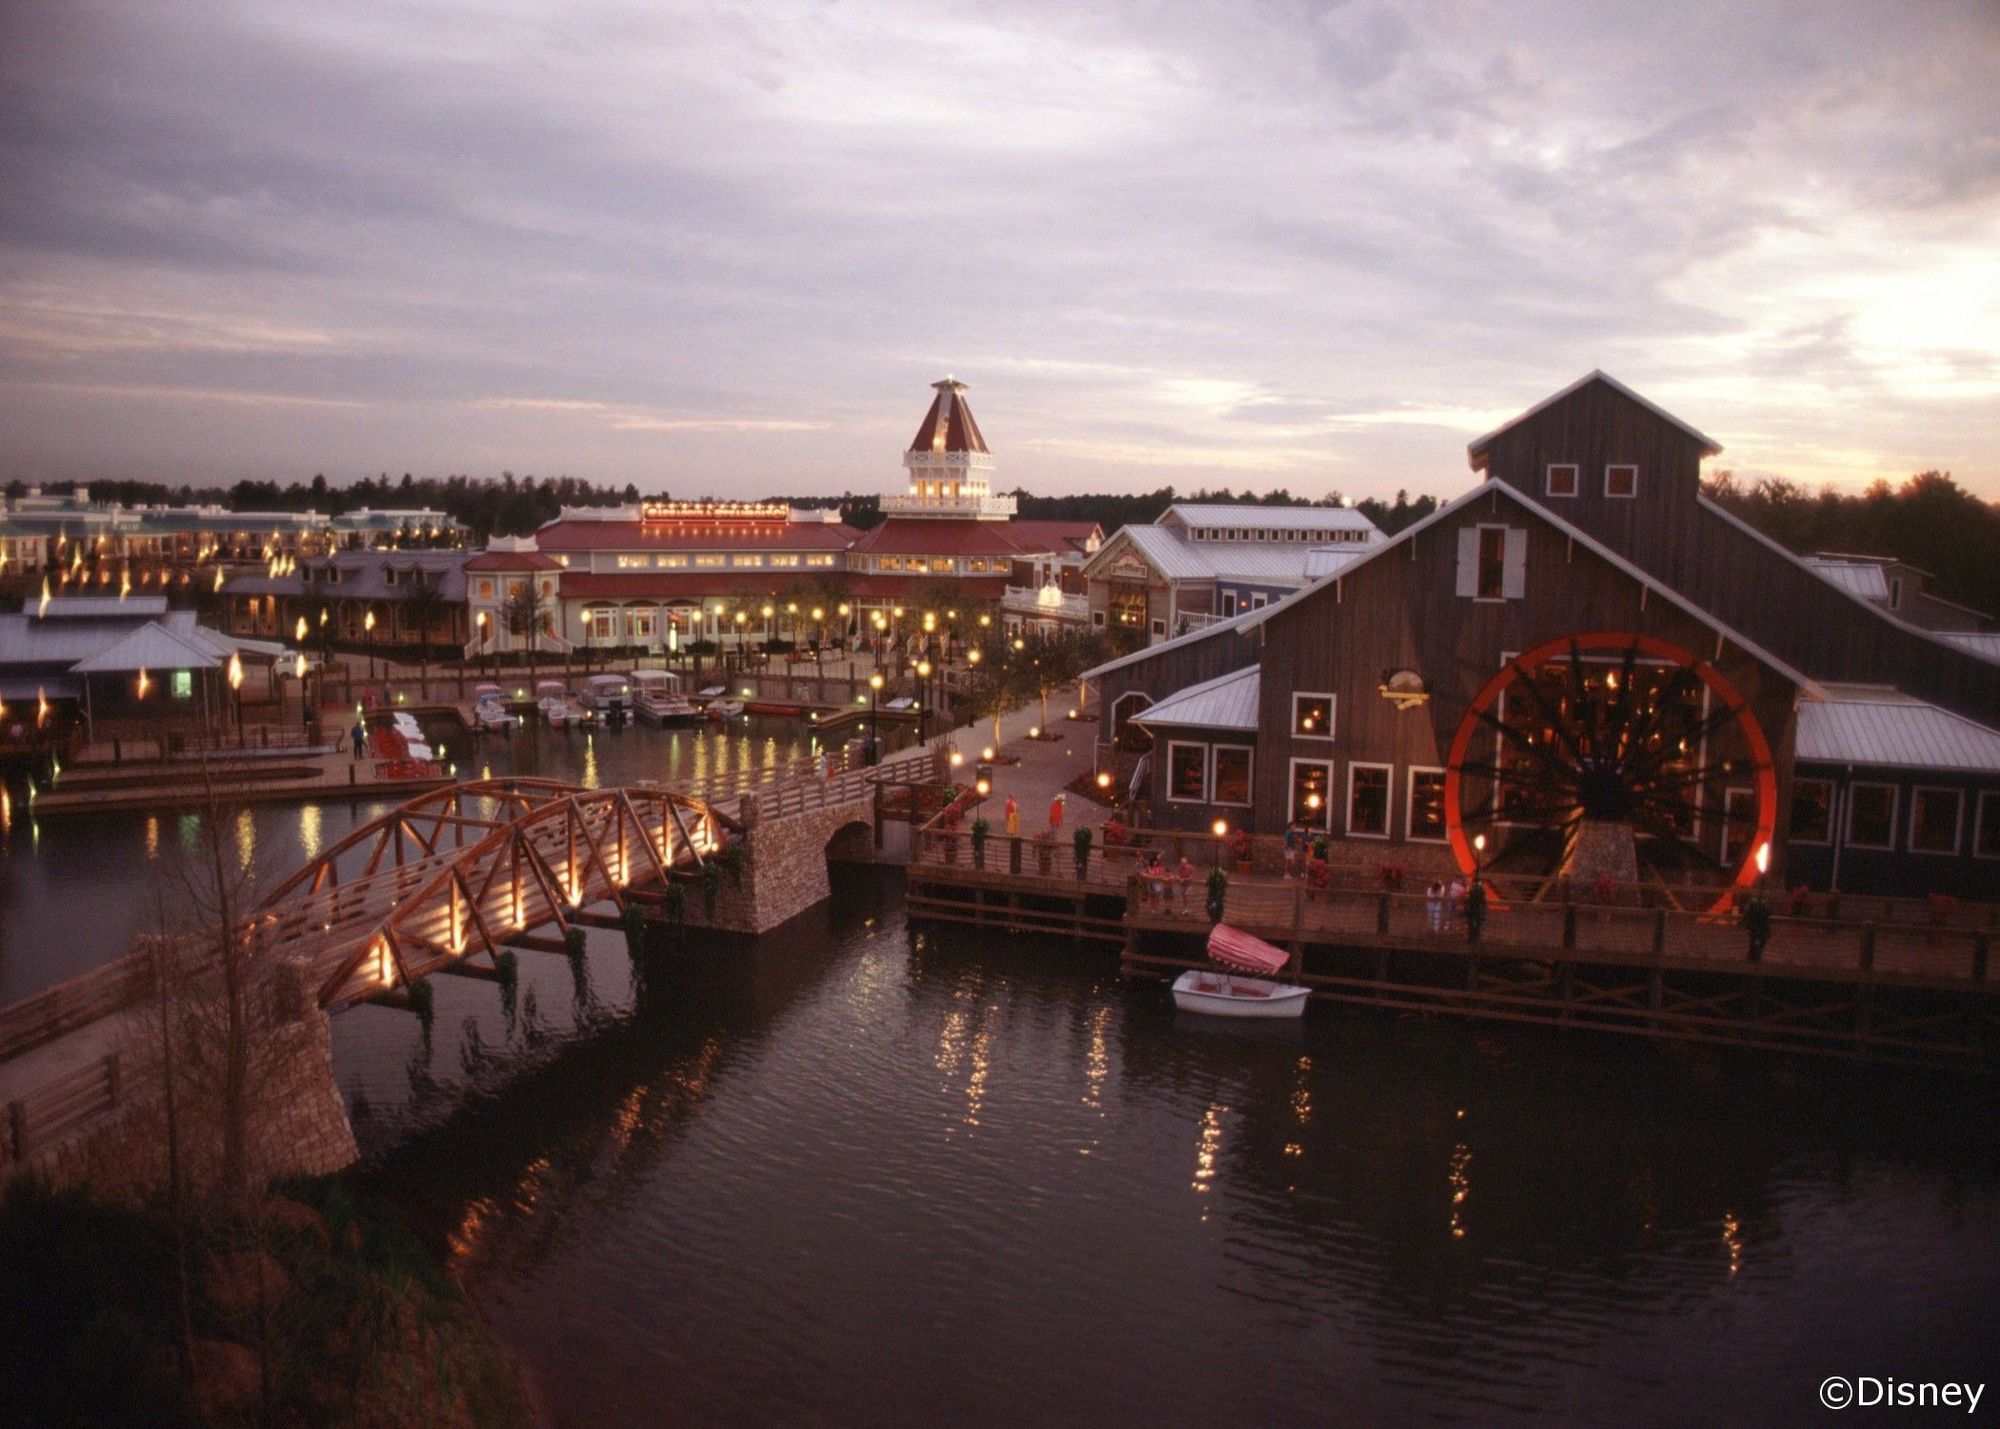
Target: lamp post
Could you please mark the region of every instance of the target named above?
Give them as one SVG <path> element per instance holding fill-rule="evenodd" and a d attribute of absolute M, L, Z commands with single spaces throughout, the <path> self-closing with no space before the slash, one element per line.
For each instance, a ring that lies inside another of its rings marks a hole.
<path fill-rule="evenodd" d="M 1486 846 L 1486 836 L 1483 832 L 1476 835 L 1473 840 L 1473 847 L 1475 859 L 1475 865 L 1473 873 L 1473 882 L 1479 883 L 1483 869 L 1483 853 Z"/>
<path fill-rule="evenodd" d="M 870 675 L 870 723 L 869 756 L 866 763 L 872 766 L 879 760 L 879 713 L 878 708 L 879 694 L 885 681 L 879 671 Z"/>
<path fill-rule="evenodd" d="M 365 612 L 363 626 L 369 653 L 369 668 L 371 683 L 376 679 L 374 632 L 377 623 L 375 614 L 372 608 Z"/>
<path fill-rule="evenodd" d="M 919 744 L 927 742 L 927 734 L 930 692 L 929 688 L 933 667 L 929 659 L 920 659 L 915 667 L 918 679 Z"/>
<path fill-rule="evenodd" d="M 241 691 L 244 675 L 240 653 L 233 652 L 228 663 L 227 672 L 228 682 L 232 691 L 232 701 L 234 705 L 239 739 L 239 748 L 243 743 L 244 719 Z"/>

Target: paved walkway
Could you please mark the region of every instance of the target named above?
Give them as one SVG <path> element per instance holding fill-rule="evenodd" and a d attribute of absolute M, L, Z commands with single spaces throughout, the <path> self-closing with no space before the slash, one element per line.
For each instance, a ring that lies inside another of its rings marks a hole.
<path fill-rule="evenodd" d="M 1041 704 L 1038 699 L 1002 719 L 999 754 L 1018 757 L 1019 763 L 994 765 L 992 793 L 983 811 L 997 836 L 1005 831 L 1001 812 L 1010 794 L 1018 802 L 1021 837 L 1033 837 L 1049 828 L 1049 803 L 1080 774 L 1093 771 L 1101 723 L 1089 720 L 1068 721 L 1067 712 L 1078 705 L 1077 689 L 1073 685 L 1049 696 L 1050 731 L 1063 737 L 1051 740 L 1030 740 L 1028 731 L 1041 725 Z M 933 747 L 948 744 L 964 755 L 965 764 L 957 771 L 960 782 L 970 784 L 981 750 L 992 745 L 993 727 L 990 719 L 934 736 L 927 743 Z M 1072 793 L 1067 800 L 1063 827 L 1066 833 L 1082 824 L 1101 825 L 1110 809 Z"/>

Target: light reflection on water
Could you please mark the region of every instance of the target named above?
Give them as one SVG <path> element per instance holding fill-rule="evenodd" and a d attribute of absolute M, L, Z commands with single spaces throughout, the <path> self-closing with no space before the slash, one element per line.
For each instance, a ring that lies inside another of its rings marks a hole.
<path fill-rule="evenodd" d="M 193 813 L 34 818 L 24 797 L 0 823 L 0 1006 L 123 954 L 150 918 L 150 870 L 199 850 L 201 817 Z M 640 725 L 591 732 L 532 729 L 514 737 L 480 736 L 475 752 L 485 776 L 539 775 L 599 785 L 697 778 L 722 767 L 749 768 L 814 752 L 811 735 L 788 722 L 760 721 L 721 732 L 707 729 L 662 730 Z M 328 845 L 392 806 L 387 800 L 323 800 L 313 804 L 254 804 L 231 814 L 230 844 L 266 885 L 277 880 Z"/>
<path fill-rule="evenodd" d="M 382 1187 L 451 1258 L 477 1304 L 533 1369 L 562 1424 L 651 1422 L 671 1384 L 674 1419 L 983 1423 L 1513 1421 L 1553 1412 L 1574 1422 L 1711 1422 L 1724 1398 L 1747 1423 L 1800 1419 L 1829 1363 L 1896 1362 L 1899 1376 L 2000 1374 L 1987 1326 L 2000 1282 L 2000 1174 L 1987 1095 L 1880 1072 L 1320 1009 L 1284 1039 L 1178 1019 L 1158 986 L 1120 984 L 1108 960 L 1036 938 L 911 937 L 888 896 L 842 878 L 841 904 L 756 943 L 694 943 L 631 960 L 618 934 L 593 931 L 580 991 L 561 957 L 533 958 L 511 1015 L 488 985 L 448 979 L 428 1054 L 406 1015 L 364 1007 L 336 1021 L 337 1064 Z"/>

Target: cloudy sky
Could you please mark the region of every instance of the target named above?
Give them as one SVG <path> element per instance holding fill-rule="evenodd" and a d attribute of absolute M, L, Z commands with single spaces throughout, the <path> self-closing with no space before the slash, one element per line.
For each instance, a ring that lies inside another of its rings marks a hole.
<path fill-rule="evenodd" d="M 890 3 L 316 0 L 9 0 L 0 10 L 0 477 L 334 478 L 379 472 L 566 473 L 686 494 L 891 488 L 935 377 L 965 378 L 1005 483 L 1042 491 L 1234 484 L 1362 494 L 1464 488 L 1468 439 L 1598 366 L 1724 442 L 1724 466 L 1852 485 L 1939 465 L 2000 496 L 2000 5 L 1970 3 L 1260 3 Z"/>

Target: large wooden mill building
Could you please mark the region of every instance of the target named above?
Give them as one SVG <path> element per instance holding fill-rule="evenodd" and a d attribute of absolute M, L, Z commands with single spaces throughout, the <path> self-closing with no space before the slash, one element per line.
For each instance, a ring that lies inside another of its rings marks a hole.
<path fill-rule="evenodd" d="M 1420 523 L 1283 601 L 1099 667 L 1087 677 L 1103 705 L 1103 760 L 1126 778 L 1143 757 L 1154 825 L 1276 834 L 1294 820 L 1328 840 L 1330 863 L 1403 865 L 1415 877 L 1487 871 L 1728 889 L 1746 884 L 2000 897 L 2000 670 L 1987 641 L 1930 632 L 1847 589 L 1721 509 L 1700 492 L 1700 464 L 1721 447 L 1604 374 L 1593 373 L 1469 446 L 1479 484 Z"/>

